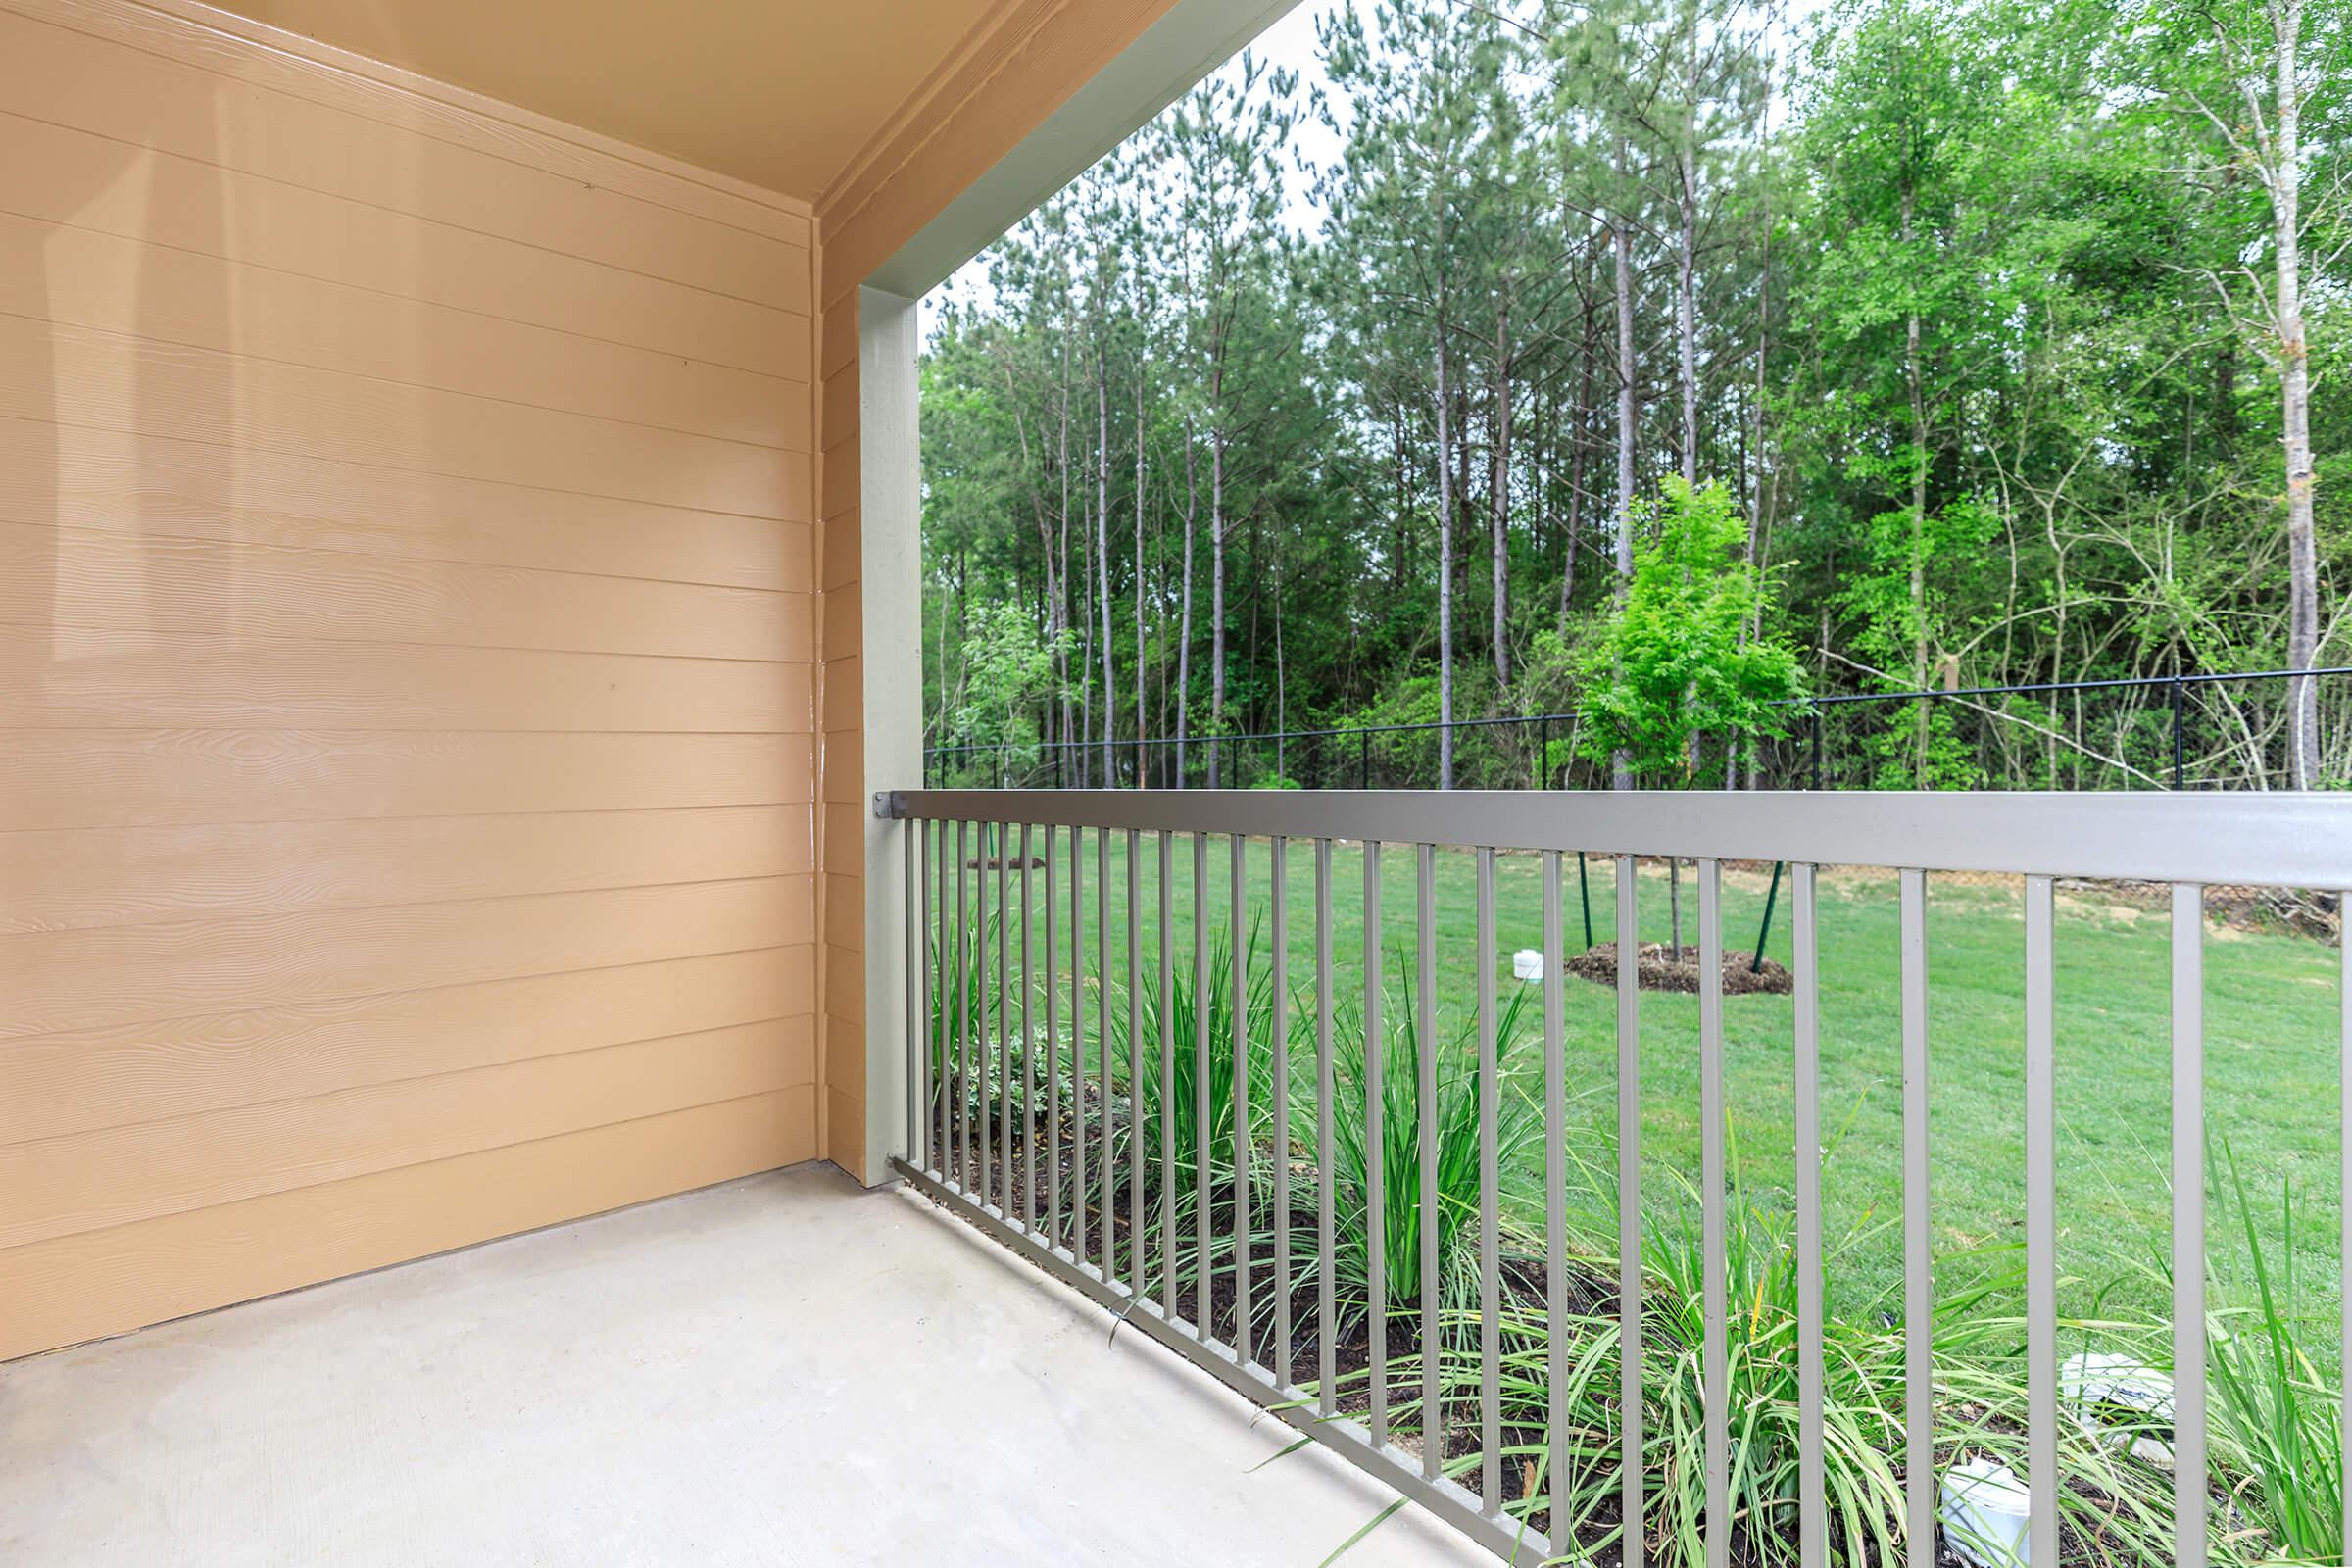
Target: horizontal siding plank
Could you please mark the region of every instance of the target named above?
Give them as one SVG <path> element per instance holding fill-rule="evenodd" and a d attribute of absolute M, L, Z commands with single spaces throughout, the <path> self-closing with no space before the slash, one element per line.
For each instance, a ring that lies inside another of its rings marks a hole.
<path fill-rule="evenodd" d="M 765 446 L 808 450 L 811 400 L 808 384 L 701 362 L 39 220 L 0 214 L 0 311 L 172 343 Z"/>
<path fill-rule="evenodd" d="M 0 994 L 10 998 L 0 1028 L 5 1038 L 272 1004 L 808 943 L 813 939 L 813 877 L 794 876 L 336 910 L 205 917 L 166 923 L 0 934 Z"/>
<path fill-rule="evenodd" d="M 801 514 L 814 478 L 808 455 L 656 429 L 13 317 L 0 317 L 0 414 L 77 426 L 196 440 L 384 467 L 771 518 Z"/>
<path fill-rule="evenodd" d="M 385 123 L 0 9 L 0 98 L 19 114 L 241 170 L 278 182 L 364 202 L 420 220 L 489 233 L 775 308 L 806 312 L 810 288 L 808 249 L 658 206 L 602 186 L 419 135 L 412 126 Z"/>
<path fill-rule="evenodd" d="M 814 1046 L 777 1019 L 690 1035 L 564 1054 L 457 1073 L 406 1079 L 321 1097 L 270 1102 L 0 1148 L 0 1249 L 120 1225 L 705 1104 L 813 1083 Z"/>
<path fill-rule="evenodd" d="M 807 665 L 598 654 L 248 639 L 232 636 L 0 625 L 0 713 L 25 728 L 259 727 L 293 724 L 315 729 L 488 729 L 796 733 L 812 726 L 812 670 Z"/>
<path fill-rule="evenodd" d="M 480 481 L 424 475 L 287 454 L 235 450 L 215 443 L 58 425 L 47 420 L 0 417 L 0 518 L 24 524 L 52 524 L 154 538 L 190 538 L 378 556 L 791 592 L 813 590 L 812 530 L 804 518 L 780 521 Z"/>
<path fill-rule="evenodd" d="M 117 0 L 11 0 L 11 9 L 62 23 L 97 37 L 118 40 L 233 77 L 549 171 L 795 245 L 807 246 L 812 237 L 808 202 L 693 167 L 389 66 L 210 8 L 193 20 L 160 7 L 122 5 Z"/>
<path fill-rule="evenodd" d="M 0 136 L 12 151 L 0 164 L 0 210 L 396 296 L 424 301 L 793 380 L 809 378 L 813 331 L 810 318 L 488 234 L 417 221 L 400 214 L 0 110 Z"/>
<path fill-rule="evenodd" d="M 0 1146 L 283 1100 L 329 1095 L 367 1086 L 779 1018 L 787 1021 L 795 1050 L 813 1037 L 813 950 L 804 947 L 745 951 L 510 979 L 243 1009 L 163 1021 L 101 1026 L 0 1042 Z"/>
<path fill-rule="evenodd" d="M 865 1150 L 865 1108 L 863 1101 L 835 1088 L 824 1091 L 828 1123 L 824 1138 L 827 1159 L 854 1174 L 863 1169 Z"/>
<path fill-rule="evenodd" d="M 549 571 L 428 562 L 139 535 L 131 531 L 62 529 L 0 520 L 0 624 L 154 632 L 805 662 L 814 656 L 813 596 Z"/>
<path fill-rule="evenodd" d="M 806 809 L 813 791 L 813 737 L 758 734 L 483 733 L 129 728 L 94 731 L 0 730 L 0 831 L 487 814 L 794 804 Z"/>
<path fill-rule="evenodd" d="M 128 925 L 211 915 L 357 907 L 803 874 L 813 870 L 809 811 L 792 806 L 662 810 L 15 832 L 0 832 L 0 933 Z"/>
<path fill-rule="evenodd" d="M 700 1187 L 814 1157 L 815 1090 L 805 1086 L 518 1145 L 0 1251 L 0 1359 L 25 1354 Z"/>

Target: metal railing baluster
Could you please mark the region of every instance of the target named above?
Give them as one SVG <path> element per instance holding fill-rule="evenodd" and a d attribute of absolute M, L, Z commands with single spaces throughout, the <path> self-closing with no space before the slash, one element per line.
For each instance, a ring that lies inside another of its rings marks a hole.
<path fill-rule="evenodd" d="M 1635 858 L 1620 854 L 1616 858 L 1617 904 L 1617 961 L 1619 1294 L 1621 1381 L 1623 1562 L 1626 1568 L 1641 1568 L 1645 1543 L 1642 1409 L 1642 1341 L 1641 1254 L 1641 1102 L 1639 1029 L 1639 938 Z"/>
<path fill-rule="evenodd" d="M 953 1131 L 957 1150 L 956 1174 L 966 1193 L 972 1190 L 972 1145 L 969 1118 L 970 1011 L 972 976 L 968 862 L 969 856 L 968 823 L 959 819 L 956 824 L 956 1054 Z"/>
<path fill-rule="evenodd" d="M 920 1079 L 917 1067 L 920 1038 L 927 1031 L 926 1012 L 922 1005 L 920 974 L 917 958 L 918 936 L 923 927 L 916 911 L 919 906 L 917 862 L 919 841 L 926 829 L 921 822 L 906 822 L 902 838 L 904 917 L 903 924 L 907 1048 L 905 1055 L 906 1096 L 905 1136 L 909 1158 L 920 1159 Z"/>
<path fill-rule="evenodd" d="M 1496 1040 L 1494 850 L 1481 847 L 1477 852 L 1476 1010 L 1479 1135 L 1480 1250 L 1480 1403 L 1481 1499 L 1486 1512 L 1499 1514 L 1501 1508 L 1498 1286 L 1498 1049 Z"/>
<path fill-rule="evenodd" d="M 1287 888 L 1286 839 L 1275 835 L 1270 845 L 1270 1038 L 1273 1079 L 1269 1096 L 1273 1143 L 1275 1348 L 1270 1364 L 1279 1387 L 1292 1384 L 1295 1353 L 1292 1295 L 1290 1187 L 1290 1103 Z"/>
<path fill-rule="evenodd" d="M 947 1112 L 954 1082 L 955 956 L 951 949 L 952 910 L 949 894 L 952 858 L 949 822 L 935 823 L 937 889 L 934 916 L 935 958 L 933 968 L 936 997 L 935 1052 L 930 1078 L 932 1097 L 926 1113 L 932 1123 L 932 1168 L 944 1179 L 952 1179 L 952 1123 Z"/>
<path fill-rule="evenodd" d="M 1021 1219 L 1024 1230 L 1035 1231 L 1036 1219 L 1038 1142 L 1035 1091 L 1036 1082 L 1035 1063 L 1036 1037 L 1033 1026 L 1034 976 L 1032 966 L 1032 829 L 1029 823 L 1022 823 L 1019 842 L 1020 930 L 1020 1004 L 1023 1149 L 1024 1179 Z"/>
<path fill-rule="evenodd" d="M 1542 863 L 1542 972 L 1547 1337 L 1545 1436 L 1549 1464 L 1547 1480 L 1554 1537 L 1564 1536 L 1561 1515 L 1569 1494 L 1565 1463 L 1573 1446 L 1570 1406 L 1570 1336 L 1559 1330 L 1568 1320 L 1566 1096 L 1564 1035 L 1564 951 L 1561 916 L 1561 857 L 1558 851 L 1544 851 Z"/>
<path fill-rule="evenodd" d="M 1320 837 L 1315 840 L 1316 1065 L 1316 1138 L 1318 1177 L 1317 1280 L 1318 1414 L 1327 1420 L 1336 1410 L 1336 1358 L 1334 1131 L 1335 1092 L 1333 1049 L 1334 1004 L 1332 919 L 1332 840 Z"/>
<path fill-rule="evenodd" d="M 1013 1094 L 1013 1042 L 1011 1018 L 1010 953 L 1012 923 L 1009 899 L 1011 885 L 1008 862 L 1011 855 L 1011 823 L 1001 823 L 998 828 L 997 859 L 998 920 L 997 943 L 998 963 L 997 978 L 998 1060 L 996 1087 L 999 1108 L 996 1192 L 999 1209 L 1009 1217 L 1014 1210 Z"/>
<path fill-rule="evenodd" d="M 1087 1256 L 1088 1221 L 1088 1182 L 1086 1088 L 1086 1037 L 1084 911 L 1084 827 L 1071 827 L 1069 860 L 1070 965 L 1069 978 L 1071 1037 L 1070 1051 L 1073 1123 L 1070 1132 L 1070 1255 L 1073 1262 L 1083 1265 Z"/>
<path fill-rule="evenodd" d="M 1934 1460 L 1933 1279 L 1930 1181 L 1930 1054 L 1925 925 L 1926 882 L 1924 870 L 1900 871 L 1900 1003 L 1903 1062 L 1903 1213 L 1905 1279 L 1907 1536 L 1913 1568 L 1933 1568 L 1937 1498 Z"/>
<path fill-rule="evenodd" d="M 1251 1311 L 1252 1233 L 1250 1175 L 1251 1143 L 1248 1013 L 1245 838 L 1237 834 L 1229 836 L 1230 918 L 1233 952 L 1231 1039 L 1234 1086 L 1232 1250 L 1236 1298 L 1236 1317 L 1233 1344 L 1238 1359 L 1246 1365 L 1251 1360 L 1252 1339 Z"/>
<path fill-rule="evenodd" d="M 2053 877 L 2029 874 L 2025 895 L 2027 1326 L 2029 1365 L 2029 1551 L 2033 1561 L 2057 1563 L 2057 1492 L 2062 1483 L 2057 1464 L 2057 1393 L 2054 1075 Z"/>
<path fill-rule="evenodd" d="M 1173 959 L 1174 956 L 1172 835 L 1164 831 L 1157 835 L 1158 911 L 1158 994 L 1160 1087 L 1158 1109 L 1160 1128 L 1160 1237 L 1161 1305 L 1172 1319 L 1178 1299 L 1175 1200 L 1175 1105 Z"/>
<path fill-rule="evenodd" d="M 1418 1242 L 1422 1376 L 1421 1422 L 1423 1474 L 1432 1480 L 1439 1476 L 1446 1437 L 1440 1397 L 1442 1342 L 1437 1243 L 1441 1228 L 1438 1207 L 1436 1105 L 1438 1094 L 1436 1019 L 1435 848 L 1427 842 L 1416 846 L 1416 953 L 1419 995 L 1416 1001 L 1416 1128 L 1419 1176 L 1415 1217 Z"/>
<path fill-rule="evenodd" d="M 912 939 L 909 944 L 910 965 L 917 991 L 908 1024 L 919 1043 L 911 1053 L 909 1083 L 911 1095 L 909 1136 L 911 1157 L 920 1168 L 933 1169 L 931 1150 L 931 1068 L 935 1051 L 932 998 L 932 971 L 935 955 L 929 884 L 932 860 L 932 826 L 928 821 L 911 821 L 913 849 L 919 862 L 908 906 L 914 914 Z"/>
<path fill-rule="evenodd" d="M 1059 1249 L 1063 1237 L 1060 1140 L 1061 1100 L 1060 1091 L 1059 969 L 1057 959 L 1057 926 L 1054 876 L 1057 825 L 1047 823 L 1043 839 L 1043 984 L 1046 1010 L 1045 1127 L 1048 1195 L 1046 1236 L 1049 1249 Z"/>
<path fill-rule="evenodd" d="M 1363 845 L 1364 1040 L 1366 1185 L 1365 1200 L 1368 1263 L 1369 1430 L 1374 1447 L 1386 1446 L 1388 1438 L 1386 1226 L 1384 1186 L 1386 1159 L 1384 1045 L 1381 1016 L 1382 944 L 1380 895 L 1380 843 L 1368 840 Z"/>
<path fill-rule="evenodd" d="M 2175 1568 L 2204 1568 L 2208 1554 L 2206 1391 L 2205 1203 L 2204 1169 L 2203 887 L 2181 882 L 2172 888 L 2172 1101 L 2174 1442 Z"/>
<path fill-rule="evenodd" d="M 1195 1213 L 1195 1331 L 1204 1341 L 1212 1337 L 1211 1293 L 1210 1155 L 1213 1145 L 1210 1082 L 1210 919 L 1206 871 L 1207 834 L 1197 832 L 1193 834 L 1194 945 L 1193 1034 L 1196 1116 L 1190 1156 L 1194 1164 Z"/>
<path fill-rule="evenodd" d="M 975 823 L 974 875 L 974 961 L 973 965 L 974 1057 L 972 1119 L 968 1135 L 974 1151 L 972 1191 L 984 1208 L 989 1202 L 991 1181 L 990 1139 L 990 1023 L 994 1011 L 988 981 L 989 932 L 989 881 L 987 861 L 991 823 Z"/>
<path fill-rule="evenodd" d="M 1726 1173 L 1726 1099 L 1722 979 L 1721 864 L 1715 858 L 1698 860 L 1700 1061 L 1702 1133 L 1703 1364 L 1705 1498 L 1704 1550 L 1707 1568 L 1728 1568 L 1731 1532 L 1730 1508 L 1729 1372 L 1725 1193 Z"/>
<path fill-rule="evenodd" d="M 1108 936 L 1110 880 L 1110 830 L 1099 827 L 1096 833 L 1097 887 L 1096 953 L 1098 1009 L 1097 1046 L 1099 1084 L 1100 1157 L 1098 1162 L 1102 1196 L 1099 1213 L 1100 1267 L 1105 1282 L 1115 1278 L 1116 1169 L 1112 1143 L 1116 1119 L 1114 1111 L 1111 1028 L 1111 955 Z"/>
<path fill-rule="evenodd" d="M 1147 1294 L 1146 1232 L 1144 1205 L 1146 1190 L 1143 1052 L 1141 1033 L 1141 884 L 1140 879 L 1141 840 L 1139 831 L 1131 828 L 1125 834 L 1127 936 L 1127 1005 L 1129 1143 L 1129 1273 L 1131 1290 L 1139 1299 Z"/>
<path fill-rule="evenodd" d="M 1799 1568 L 1828 1568 L 1828 1517 L 1824 1442 L 1824 1259 L 1821 1194 L 1822 1156 L 1816 867 L 1808 862 L 1787 867 L 1791 882 L 1792 1005 L 1799 1385 Z"/>

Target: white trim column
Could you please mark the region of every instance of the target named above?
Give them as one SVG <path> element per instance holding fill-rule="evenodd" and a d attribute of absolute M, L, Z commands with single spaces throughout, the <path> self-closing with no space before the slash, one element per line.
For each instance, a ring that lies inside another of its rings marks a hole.
<path fill-rule="evenodd" d="M 858 295 L 861 651 L 864 794 L 921 786 L 921 668 L 922 623 L 918 414 L 918 301 L 863 286 Z M 868 1186 L 888 1181 L 890 1156 L 906 1153 L 907 1037 L 905 847 L 909 824 L 876 818 L 864 815 L 865 1138 L 862 1179 Z"/>

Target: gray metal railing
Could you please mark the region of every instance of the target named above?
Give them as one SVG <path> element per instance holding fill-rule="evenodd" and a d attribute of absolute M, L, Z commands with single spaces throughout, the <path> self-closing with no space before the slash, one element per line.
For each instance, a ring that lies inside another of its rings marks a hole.
<path fill-rule="evenodd" d="M 1317 1441 L 1516 1563 L 1585 1549 L 1562 1520 L 1539 1532 L 1547 1502 L 1526 1454 L 1559 1465 L 1591 1435 L 1568 1431 L 1566 1337 L 1503 1346 L 1497 1293 L 1526 1292 L 1557 1325 L 1605 1279 L 1568 1253 L 1569 1102 L 1563 1041 L 1562 856 L 1590 852 L 1614 860 L 1619 956 L 1639 952 L 1637 858 L 1696 860 L 1702 1162 L 1705 1561 L 1728 1562 L 1734 1421 L 1729 1404 L 1722 877 L 1726 860 L 1789 864 L 1799 1465 L 1794 1526 L 1807 1568 L 1827 1568 L 1833 1521 L 1825 1503 L 1819 868 L 1828 864 L 1898 872 L 1905 1474 L 1909 1561 L 1933 1564 L 1936 1517 L 1927 910 L 1935 873 L 1997 871 L 2023 876 L 2026 1426 L 2033 1562 L 2059 1562 L 2060 1423 L 2054 1060 L 2054 891 L 2059 877 L 2170 883 L 2175 1562 L 2206 1562 L 2203 886 L 2222 882 L 2336 891 L 2352 886 L 2352 801 L 2316 796 L 1388 793 L 918 791 L 877 797 L 877 813 L 906 821 L 908 1081 L 906 1180 Z M 1536 855 L 1541 897 L 1541 1252 L 1506 1265 L 1499 1249 L 1496 856 Z M 1421 1226 L 1418 1281 L 1388 1276 L 1392 1220 L 1437 1221 L 1437 965 L 1473 963 L 1478 1148 L 1475 1322 L 1445 1318 L 1433 1226 Z M 1615 963 L 1617 1106 L 1615 1312 L 1625 1563 L 1642 1562 L 1646 1490 L 1642 1336 L 1643 1207 L 1639 964 Z M 1398 1102 L 1383 1057 L 1383 846 L 1411 851 L 1413 1094 Z M 1475 856 L 1475 952 L 1442 954 L 1435 920 L 1438 849 Z M 1290 985 L 1289 852 L 1311 845 L 1313 977 L 1295 1000 Z M 1360 939 L 1335 943 L 1335 845 L 1361 856 Z M 1414 1118 L 1416 1190 L 1389 1191 L 1386 1117 L 1404 1104 Z M 1359 1302 L 1338 1300 L 1344 1231 L 1364 1237 Z M 1355 1102 L 1335 1069 L 1335 1024 L 1358 1032 Z M 1364 1156 L 1343 1227 L 1334 1173 L 1350 1139 Z M 1502 1362 L 1520 1388 L 1541 1367 L 1546 1399 L 1504 1412 Z M 1242 945 L 1253 919 L 1272 925 L 1266 968 L 1253 972 Z M 1311 1138 L 1297 1137 L 1293 1087 L 1310 1083 Z M 1111 919 L 1114 850 L 1124 865 L 1123 934 Z M 2341 1365 L 2352 1372 L 2352 1292 L 2345 1293 Z M 1209 876 L 1215 838 L 1226 839 L 1227 891 Z M 1189 844 L 1190 901 L 1178 899 L 1180 844 Z M 1260 910 L 1248 893 L 1259 865 L 1271 875 Z M 1442 1383 L 1441 1361 L 1476 1373 Z M 1336 983 L 1360 972 L 1360 1001 Z M 1192 960 L 1187 1007 L 1178 957 Z"/>

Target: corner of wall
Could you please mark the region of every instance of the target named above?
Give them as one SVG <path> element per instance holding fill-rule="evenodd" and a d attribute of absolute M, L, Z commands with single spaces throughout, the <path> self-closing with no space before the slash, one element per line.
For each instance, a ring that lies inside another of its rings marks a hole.
<path fill-rule="evenodd" d="M 864 978 L 865 920 L 862 864 L 864 799 L 861 585 L 859 532 L 859 390 L 858 292 L 854 285 L 836 290 L 821 249 L 815 270 L 818 330 L 814 333 L 819 503 L 817 509 L 819 772 L 815 823 L 819 873 L 820 1155 L 866 1180 Z"/>

